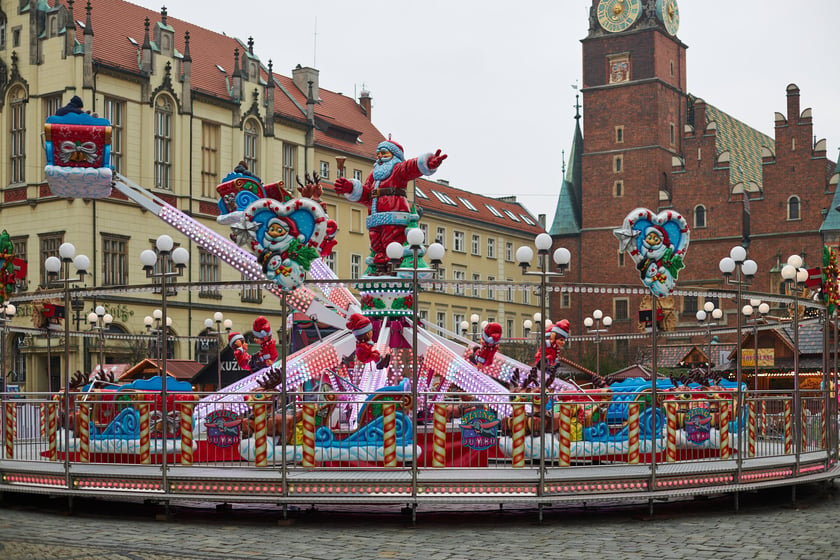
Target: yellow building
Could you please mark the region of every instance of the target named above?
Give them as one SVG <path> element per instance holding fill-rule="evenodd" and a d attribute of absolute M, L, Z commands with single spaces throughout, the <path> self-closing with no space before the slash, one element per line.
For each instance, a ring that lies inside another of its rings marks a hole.
<path fill-rule="evenodd" d="M 99 304 L 115 318 L 102 350 L 106 363 L 122 363 L 148 350 L 143 319 L 161 306 L 161 295 L 151 290 L 138 258 L 164 232 L 191 253 L 190 263 L 178 283 L 192 283 L 166 299 L 171 320 L 169 357 L 205 361 L 217 350 L 206 338 L 205 320 L 220 310 L 236 331 L 249 332 L 255 315 L 266 315 L 275 330 L 281 326 L 280 300 L 253 284 L 238 285 L 242 275 L 116 191 L 104 199 L 65 199 L 53 195 L 44 177 L 43 122 L 75 94 L 83 99 L 84 108 L 112 121 L 112 164 L 116 172 L 226 237 L 230 229 L 217 223 L 217 185 L 241 159 L 266 183 L 282 180 L 290 191 L 306 173 L 320 173 L 328 212 L 339 223 L 338 247 L 328 262 L 342 279 L 360 276 L 369 243 L 364 226 L 365 208 L 336 196 L 330 187 L 336 176 L 339 157 L 344 159 L 344 175 L 362 180 L 369 174 L 377 144 L 384 138 L 371 121 L 371 95 L 363 90 L 358 101 L 320 87 L 318 69 L 298 66 L 286 77 L 257 55 L 253 38 L 245 42 L 159 13 L 119 0 L 97 0 L 94 7 L 68 1 L 49 7 L 33 1 L 0 3 L 0 48 L 2 155 L 6 163 L 0 172 L 0 226 L 11 234 L 17 255 L 28 262 L 28 274 L 13 299 L 19 311 L 6 338 L 5 372 L 15 371 L 7 380 L 26 390 L 55 390 L 62 384 L 65 370 L 63 328 L 49 334 L 31 327 L 41 299 L 33 294 L 47 288 L 44 262 L 67 241 L 92 260 L 89 272 L 69 313 L 72 331 L 91 333 L 85 317 Z M 420 225 L 446 245 L 445 290 L 424 293 L 419 307 L 428 319 L 452 331 L 473 313 L 502 323 L 512 336 L 521 336 L 523 321 L 539 308 L 535 298 L 510 283 L 523 280 L 510 252 L 544 229 L 516 202 L 494 200 L 429 181 L 417 181 L 416 203 L 426 212 Z M 99 362 L 99 339 L 94 336 L 71 336 L 69 371 L 86 371 Z M 477 288 L 459 284 L 474 279 L 491 284 Z M 453 199 L 453 207 L 439 200 L 438 192 Z"/>

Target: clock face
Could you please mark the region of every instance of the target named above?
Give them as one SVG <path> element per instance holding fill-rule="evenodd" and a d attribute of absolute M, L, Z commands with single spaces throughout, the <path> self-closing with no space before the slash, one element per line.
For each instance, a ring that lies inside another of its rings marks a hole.
<path fill-rule="evenodd" d="M 679 25 L 679 11 L 676 0 L 657 0 L 656 5 L 656 13 L 658 18 L 664 25 L 667 32 L 671 35 L 676 35 Z"/>
<path fill-rule="evenodd" d="M 612 33 L 623 31 L 630 27 L 639 17 L 641 10 L 641 4 L 640 0 L 600 0 L 597 10 L 598 21 L 603 29 Z"/>

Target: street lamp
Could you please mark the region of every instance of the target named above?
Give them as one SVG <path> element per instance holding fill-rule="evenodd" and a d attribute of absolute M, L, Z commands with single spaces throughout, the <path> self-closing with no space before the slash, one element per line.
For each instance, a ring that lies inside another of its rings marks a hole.
<path fill-rule="evenodd" d="M 523 330 L 524 338 L 528 338 L 530 334 L 533 324 L 531 320 L 530 319 L 526 319 L 523 323 Z"/>
<path fill-rule="evenodd" d="M 540 279 L 540 318 L 534 317 L 538 325 L 547 314 L 547 295 L 546 286 L 548 278 L 554 276 L 564 276 L 566 267 L 570 264 L 570 252 L 564 248 L 557 248 L 552 255 L 553 260 L 558 268 L 558 273 L 548 270 L 548 258 L 552 243 L 552 237 L 546 233 L 540 233 L 535 237 L 534 244 L 538 253 L 538 270 L 528 272 L 533 255 L 533 250 L 527 246 L 520 246 L 516 252 L 516 259 L 524 275 L 537 275 Z M 544 487 L 545 475 L 545 407 L 547 402 L 545 380 L 546 360 L 546 342 L 544 336 L 540 336 L 540 409 L 538 415 L 540 426 L 540 493 Z"/>
<path fill-rule="evenodd" d="M 161 309 L 154 309 L 152 316 L 144 316 L 144 324 L 147 332 L 150 336 L 154 336 L 154 352 L 149 350 L 150 356 L 158 360 L 162 359 L 162 333 L 165 333 L 162 327 L 163 319 L 162 321 L 163 313 Z M 172 321 L 171 317 L 167 317 L 165 324 L 167 333 L 168 329 L 172 325 Z M 150 349 L 152 342 L 150 339 Z"/>
<path fill-rule="evenodd" d="M 232 323 L 229 319 L 225 320 L 222 312 L 215 312 L 212 319 L 208 318 L 204 321 L 205 328 L 212 329 L 214 322 L 217 328 L 214 332 L 216 340 L 217 374 L 217 390 L 221 390 L 222 386 L 221 377 L 221 366 L 220 355 L 222 342 L 221 341 L 221 328 L 223 324 L 227 332 L 229 333 L 232 327 Z"/>
<path fill-rule="evenodd" d="M 804 284 L 808 277 L 808 272 L 803 266 L 803 259 L 798 255 L 791 255 L 787 260 L 787 264 L 781 269 L 781 276 L 784 282 L 791 287 L 793 294 L 793 315 L 792 319 L 793 327 L 794 355 L 794 400 L 793 409 L 794 433 L 802 434 L 801 417 L 801 405 L 799 375 L 799 331 L 798 318 L 799 314 L 798 301 L 799 284 Z M 798 472 L 801 449 L 801 436 L 792 438 L 796 455 L 796 471 Z"/>
<path fill-rule="evenodd" d="M 749 304 L 743 306 L 742 311 L 748 323 L 752 319 L 753 328 L 754 350 L 754 389 L 759 390 L 758 355 L 758 323 L 761 318 L 769 312 L 769 305 L 756 298 L 751 298 Z"/>
<path fill-rule="evenodd" d="M 59 284 L 64 286 L 64 306 L 65 312 L 64 323 L 65 327 L 64 370 L 64 402 L 65 412 L 64 417 L 65 439 L 65 469 L 68 486 L 70 485 L 69 459 L 70 453 L 69 445 L 70 417 L 71 407 L 69 386 L 70 382 L 70 325 L 69 321 L 70 299 L 70 286 L 75 283 L 82 282 L 90 264 L 89 258 L 83 254 L 75 255 L 75 247 L 70 243 L 62 243 L 59 248 L 59 257 L 52 256 L 45 259 L 45 268 L 48 274 L 48 284 Z M 76 275 L 70 277 L 70 268 L 71 262 L 76 270 Z M 59 276 L 63 264 L 63 275 Z"/>
<path fill-rule="evenodd" d="M 707 332 L 708 346 L 707 378 L 711 378 L 712 356 L 712 343 L 711 326 L 716 325 L 723 315 L 722 309 L 716 308 L 714 303 L 708 300 L 704 305 L 704 309 L 697 311 L 696 318 L 701 325 L 705 323 Z"/>
<path fill-rule="evenodd" d="M 167 315 L 167 283 L 170 278 L 174 279 L 183 275 L 189 258 L 189 252 L 181 246 L 173 250 L 174 242 L 170 236 L 164 234 L 159 236 L 156 241 L 157 253 L 149 248 L 140 253 L 140 260 L 147 278 L 160 279 L 162 306 L 160 310 L 160 317 L 162 326 L 161 363 L 160 367 L 163 431 L 162 437 L 163 445 L 162 474 L 163 488 L 167 487 L 166 475 L 168 426 L 167 399 L 166 391 L 167 383 L 167 371 L 166 367 L 168 348 L 168 328 L 170 324 L 170 319 Z M 155 268 L 158 263 L 160 264 L 159 272 L 155 272 Z M 157 309 L 154 314 L 157 320 Z"/>
<path fill-rule="evenodd" d="M 472 313 L 470 319 L 472 327 L 472 336 L 473 340 L 477 342 L 478 338 L 478 328 L 480 317 L 478 314 Z"/>
<path fill-rule="evenodd" d="M 104 333 L 110 326 L 113 321 L 113 316 L 105 311 L 105 307 L 100 305 L 96 307 L 94 312 L 89 313 L 87 317 L 88 322 L 91 326 L 91 330 L 98 331 L 99 351 L 99 365 L 100 371 L 104 373 L 104 355 L 105 337 Z"/>
<path fill-rule="evenodd" d="M 16 306 L 8 302 L 7 302 L 4 304 L 0 305 L 0 325 L 2 325 L 2 341 L 0 341 L 0 373 L 3 377 L 2 381 L 3 390 L 5 395 L 6 389 L 6 378 L 5 355 L 6 340 L 8 335 L 8 324 L 13 319 L 16 314 Z"/>
<path fill-rule="evenodd" d="M 467 332 L 469 328 L 469 324 L 466 320 L 462 320 L 459 324 L 460 333 L 462 337 L 466 337 Z"/>
<path fill-rule="evenodd" d="M 589 331 L 587 332 L 595 334 L 596 354 L 596 373 L 600 378 L 600 353 L 601 333 L 606 332 L 612 323 L 612 318 L 608 316 L 604 316 L 602 311 L 597 309 L 592 312 L 592 317 L 586 317 L 584 320 L 584 325 Z M 600 329 L 603 323 L 604 328 Z M 596 328 L 592 329 L 593 325 Z"/>

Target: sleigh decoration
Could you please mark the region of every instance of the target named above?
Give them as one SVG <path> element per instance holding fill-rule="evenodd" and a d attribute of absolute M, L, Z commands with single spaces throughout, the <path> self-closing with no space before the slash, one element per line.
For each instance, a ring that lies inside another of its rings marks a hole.
<path fill-rule="evenodd" d="M 62 116 L 50 116 L 45 123 L 45 145 L 47 164 L 45 168 L 45 174 L 52 193 L 57 196 L 71 198 L 104 198 L 110 195 L 112 186 L 113 172 L 111 166 L 111 125 L 109 120 L 84 114 L 70 114 Z"/>

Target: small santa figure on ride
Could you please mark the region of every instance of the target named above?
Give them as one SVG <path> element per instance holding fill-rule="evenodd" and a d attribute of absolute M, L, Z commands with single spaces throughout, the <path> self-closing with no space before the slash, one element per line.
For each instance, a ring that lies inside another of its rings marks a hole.
<path fill-rule="evenodd" d="M 481 337 L 481 346 L 475 350 L 471 356 L 468 359 L 480 369 L 492 365 L 502 334 L 502 327 L 499 323 L 491 322 L 486 325 Z"/>
<path fill-rule="evenodd" d="M 269 321 L 263 316 L 259 316 L 254 320 L 253 327 L 253 334 L 256 340 L 260 345 L 260 349 L 259 356 L 266 367 L 273 365 L 279 358 L 276 348 L 276 343 L 273 337 Z"/>
<path fill-rule="evenodd" d="M 229 335 L 229 346 L 233 349 L 235 358 L 240 369 L 243 370 L 250 371 L 249 363 L 250 357 L 247 350 L 247 343 L 243 335 L 237 332 L 231 332 Z"/>
<path fill-rule="evenodd" d="M 352 332 L 356 339 L 356 344 L 355 355 L 357 361 L 364 363 L 376 362 L 376 368 L 381 369 L 387 367 L 390 361 L 390 353 L 383 356 L 374 348 L 372 324 L 370 319 L 358 313 L 355 313 L 351 315 L 346 324 L 347 328 Z"/>
<path fill-rule="evenodd" d="M 568 320 L 564 319 L 552 325 L 545 331 L 546 343 L 546 366 L 551 367 L 556 364 L 558 352 L 565 345 L 570 333 L 570 324 Z M 541 352 L 538 351 L 535 357 L 535 365 L 540 366 Z"/>

